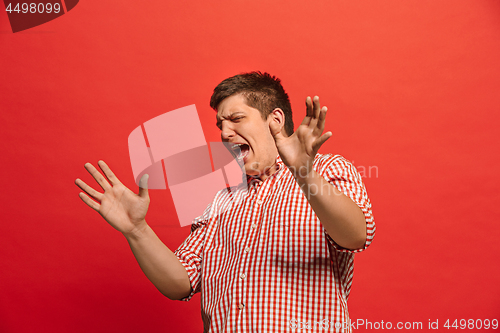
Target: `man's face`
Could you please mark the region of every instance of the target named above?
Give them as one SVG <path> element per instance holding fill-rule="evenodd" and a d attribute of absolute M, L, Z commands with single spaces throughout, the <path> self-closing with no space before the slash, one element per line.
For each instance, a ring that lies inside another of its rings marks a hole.
<path fill-rule="evenodd" d="M 266 120 L 263 119 L 259 110 L 246 104 L 246 99 L 240 94 L 236 94 L 225 99 L 220 103 L 217 109 L 217 125 L 221 131 L 221 138 L 223 142 L 229 143 L 234 152 L 240 151 L 238 158 L 243 160 L 245 167 L 245 171 L 248 175 L 259 176 L 264 176 L 273 172 L 278 152 L 269 128 L 269 122 L 272 121 L 271 116 Z"/>

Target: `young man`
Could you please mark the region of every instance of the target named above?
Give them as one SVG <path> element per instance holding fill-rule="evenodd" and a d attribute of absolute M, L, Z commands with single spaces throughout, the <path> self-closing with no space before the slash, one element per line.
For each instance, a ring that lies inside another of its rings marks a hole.
<path fill-rule="evenodd" d="M 244 187 L 219 192 L 210 206 L 192 225 L 191 233 L 174 254 L 158 239 L 145 220 L 149 200 L 145 176 L 141 181 L 139 196 L 125 188 L 101 160 L 99 164 L 108 181 L 88 162 L 86 168 L 106 192 L 100 194 L 80 180 L 75 181 L 84 192 L 79 194 L 85 203 L 99 212 L 111 225 L 124 234 L 144 273 L 164 295 L 172 299 L 189 300 L 197 291 L 202 293 L 202 316 L 205 332 L 279 332 L 299 330 L 350 332 L 347 302 L 351 286 L 354 253 L 364 250 L 372 241 L 375 230 L 370 202 L 360 176 L 349 162 L 340 156 L 317 154 L 318 149 L 331 136 L 331 132 L 323 133 L 327 109 L 320 106 L 318 97 L 306 98 L 306 116 L 294 133 L 289 100 L 278 79 L 266 73 L 253 72 L 234 76 L 223 81 L 214 90 L 210 104 L 217 112 L 217 124 L 221 131 L 221 137 L 243 163 L 248 182 L 241 200 L 230 201 L 229 196 L 236 196 Z M 214 213 L 221 205 L 231 206 L 220 213 Z"/>

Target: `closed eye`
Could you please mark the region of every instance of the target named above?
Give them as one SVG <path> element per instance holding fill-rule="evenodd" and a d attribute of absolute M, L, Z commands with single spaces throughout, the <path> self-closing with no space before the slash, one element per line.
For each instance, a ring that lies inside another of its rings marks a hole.
<path fill-rule="evenodd" d="M 237 122 L 242 121 L 240 120 L 244 118 L 244 116 L 238 116 L 234 117 L 231 117 L 225 120 L 228 120 L 232 122 Z M 222 121 L 224 120 L 219 120 L 216 122 L 216 126 L 221 130 L 222 130 Z"/>

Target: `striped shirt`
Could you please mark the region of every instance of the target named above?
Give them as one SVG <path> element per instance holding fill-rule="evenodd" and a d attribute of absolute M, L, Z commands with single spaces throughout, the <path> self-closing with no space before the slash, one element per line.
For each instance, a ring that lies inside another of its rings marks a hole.
<path fill-rule="evenodd" d="M 174 253 L 186 269 L 192 286 L 191 294 L 182 300 L 188 301 L 196 292 L 201 292 L 201 303 L 204 332 L 351 332 L 347 303 L 352 281 L 354 253 L 362 251 L 371 243 L 376 231 L 369 198 L 361 177 L 352 164 L 340 155 L 317 155 L 314 162 L 314 170 L 354 201 L 364 213 L 367 225 L 367 235 L 364 247 L 356 250 L 350 250 L 340 247 L 328 234 L 312 209 L 292 174 L 278 156 L 277 161 L 278 170 L 264 181 L 248 177 L 248 186 L 228 189 L 219 192 L 201 217 L 197 217 L 191 227 L 191 233 Z"/>

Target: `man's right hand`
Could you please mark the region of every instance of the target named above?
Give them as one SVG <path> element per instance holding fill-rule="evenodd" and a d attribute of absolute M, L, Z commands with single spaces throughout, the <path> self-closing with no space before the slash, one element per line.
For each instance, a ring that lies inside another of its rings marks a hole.
<path fill-rule="evenodd" d="M 187 297 L 192 291 L 189 277 L 185 268 L 175 254 L 163 243 L 146 223 L 145 218 L 150 202 L 147 187 L 148 175 L 144 175 L 140 181 L 139 195 L 134 193 L 123 185 L 103 161 L 99 161 L 98 165 L 103 172 L 106 178 L 90 163 L 86 163 L 85 167 L 105 192 L 103 193 L 98 192 L 78 178 L 75 182 L 83 191 L 79 195 L 84 202 L 99 213 L 113 227 L 124 234 L 139 265 L 148 278 L 162 294 L 173 300 L 178 300 Z"/>
<path fill-rule="evenodd" d="M 99 161 L 98 165 L 106 177 L 105 177 L 90 163 L 85 163 L 85 168 L 89 172 L 104 191 L 104 193 L 100 193 L 88 185 L 80 179 L 76 179 L 75 184 L 84 191 L 78 194 L 82 200 L 90 207 L 97 211 L 111 226 L 125 235 L 132 234 L 143 229 L 147 226 L 145 219 L 146 214 L 149 206 L 150 200 L 147 187 L 148 175 L 144 175 L 140 181 L 139 194 L 135 194 L 121 183 L 104 161 Z"/>

